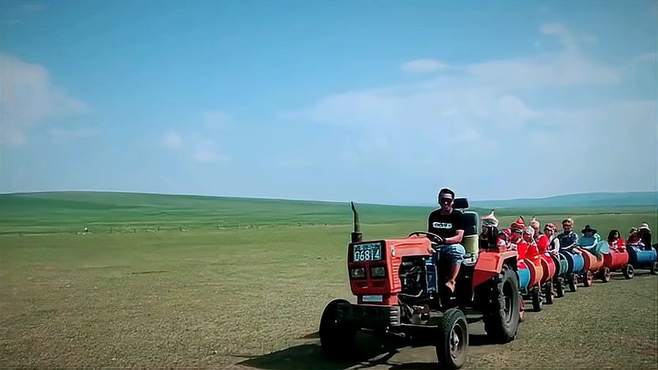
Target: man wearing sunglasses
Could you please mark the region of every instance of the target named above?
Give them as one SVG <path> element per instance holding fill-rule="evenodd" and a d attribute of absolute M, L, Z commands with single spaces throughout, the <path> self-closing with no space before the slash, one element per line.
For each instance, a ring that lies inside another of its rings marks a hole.
<path fill-rule="evenodd" d="M 438 197 L 439 209 L 435 210 L 429 215 L 428 222 L 428 231 L 439 236 L 438 245 L 435 247 L 441 252 L 441 258 L 446 258 L 450 263 L 450 272 L 448 280 L 444 285 L 454 294 L 456 281 L 465 253 L 464 247 L 460 244 L 464 235 L 464 228 L 462 218 L 462 213 L 454 211 L 453 206 L 455 194 L 452 190 L 445 188 L 440 190 Z"/>

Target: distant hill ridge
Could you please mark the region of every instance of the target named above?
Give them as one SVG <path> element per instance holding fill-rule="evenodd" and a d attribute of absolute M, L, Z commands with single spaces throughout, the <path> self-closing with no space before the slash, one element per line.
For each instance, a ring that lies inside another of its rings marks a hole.
<path fill-rule="evenodd" d="M 527 199 L 495 200 L 491 200 L 475 201 L 471 202 L 472 206 L 482 208 L 589 208 L 614 207 L 658 207 L 658 192 L 628 192 L 624 193 L 602 192 L 600 193 L 589 193 L 562 195 L 543 198 Z"/>

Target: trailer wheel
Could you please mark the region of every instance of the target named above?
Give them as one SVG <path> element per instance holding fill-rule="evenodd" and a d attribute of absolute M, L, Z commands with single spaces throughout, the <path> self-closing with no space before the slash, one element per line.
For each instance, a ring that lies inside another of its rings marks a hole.
<path fill-rule="evenodd" d="M 591 287 L 593 283 L 593 273 L 589 270 L 583 273 L 583 286 L 586 287 Z"/>
<path fill-rule="evenodd" d="M 627 264 L 623 272 L 625 278 L 628 279 L 633 279 L 634 275 L 634 269 L 633 265 L 629 264 Z"/>
<path fill-rule="evenodd" d="M 560 298 L 564 297 L 564 290 L 563 281 L 561 277 L 557 277 L 555 281 L 556 289 L 556 295 L 559 299 Z"/>
<path fill-rule="evenodd" d="M 576 292 L 577 290 L 577 275 L 572 273 L 568 282 L 569 288 L 571 292 Z"/>
<path fill-rule="evenodd" d="M 658 274 L 658 261 L 655 261 L 651 264 L 650 268 L 650 272 L 653 276 L 654 275 Z"/>
<path fill-rule="evenodd" d="M 485 330 L 492 341 L 500 343 L 505 343 L 514 339 L 516 335 L 520 318 L 520 298 L 517 274 L 507 265 L 504 265 L 499 277 L 498 281 L 493 288 L 493 303 L 490 308 L 490 312 L 485 312 L 483 318 Z"/>
<path fill-rule="evenodd" d="M 329 303 L 326 307 L 322 315 L 319 332 L 321 345 L 322 350 L 327 357 L 337 359 L 350 357 L 353 352 L 356 329 L 347 322 L 340 318 L 338 312 L 340 305 L 351 305 L 346 300 L 338 299 Z"/>
<path fill-rule="evenodd" d="M 549 279 L 545 284 L 545 293 L 544 291 L 546 305 L 547 304 L 553 304 L 554 300 L 553 301 L 554 295 L 553 297 L 554 293 L 553 281 Z"/>
<path fill-rule="evenodd" d="M 466 360 L 466 351 L 468 347 L 468 339 L 469 339 L 467 322 L 464 314 L 460 309 L 452 308 L 445 312 L 439 324 L 439 340 L 436 346 L 436 351 L 438 360 L 441 365 L 448 368 L 455 369 L 461 368 Z"/>
<path fill-rule="evenodd" d="M 531 295 L 533 311 L 535 312 L 539 312 L 542 310 L 543 304 L 541 295 L 541 291 L 539 287 L 535 287 L 532 291 Z"/>
<path fill-rule="evenodd" d="M 611 278 L 611 273 L 609 268 L 608 267 L 604 267 L 602 272 L 601 275 L 601 280 L 605 283 L 609 282 Z"/>

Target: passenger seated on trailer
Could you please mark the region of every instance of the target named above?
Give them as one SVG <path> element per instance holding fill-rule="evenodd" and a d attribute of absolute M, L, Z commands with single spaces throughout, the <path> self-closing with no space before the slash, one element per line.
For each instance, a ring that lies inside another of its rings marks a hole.
<path fill-rule="evenodd" d="M 644 246 L 644 249 L 648 250 L 652 250 L 651 238 L 652 240 L 651 231 L 648 224 L 646 223 L 642 223 L 639 228 L 638 232 L 638 236 L 640 240 Z"/>
<path fill-rule="evenodd" d="M 608 236 L 608 243 L 610 248 L 616 251 L 623 250 L 624 248 L 625 243 L 623 237 L 622 239 L 620 233 L 618 230 L 612 229 L 614 230 L 611 230 Z"/>
<path fill-rule="evenodd" d="M 640 241 L 640 236 L 638 232 L 638 228 L 634 227 L 632 227 L 629 232 L 629 235 L 627 239 L 627 242 L 629 246 L 631 245 L 643 247 L 645 245 Z"/>
<path fill-rule="evenodd" d="M 559 245 L 560 251 L 573 249 L 577 245 L 578 241 L 578 236 L 573 230 L 573 220 L 570 218 L 568 218 L 562 221 L 563 232 L 557 236 L 560 246 Z"/>
<path fill-rule="evenodd" d="M 516 221 L 511 224 L 508 233 L 508 248 L 512 250 L 517 250 L 519 255 L 519 259 L 524 258 L 527 247 L 527 243 L 523 239 L 523 230 L 525 226 L 524 222 L 523 217 L 519 217 Z"/>
<path fill-rule="evenodd" d="M 534 236 L 533 237 L 536 242 L 540 239 L 539 238 L 544 234 L 541 231 L 541 225 L 539 221 L 534 215 L 529 224 L 532 228 L 534 232 Z"/>
<path fill-rule="evenodd" d="M 428 231 L 432 233 L 436 234 L 442 238 L 442 244 L 438 246 L 442 258 L 446 258 L 451 264 L 449 276 L 445 286 L 454 294 L 456 281 L 465 253 L 465 249 L 461 244 L 464 232 L 462 213 L 453 209 L 455 194 L 453 191 L 447 188 L 442 188 L 438 195 L 439 209 L 435 210 L 429 215 L 428 222 Z"/>
<path fill-rule="evenodd" d="M 598 257 L 602 257 L 600 255 L 609 253 L 609 247 L 607 243 L 601 240 L 600 236 L 597 232 L 597 230 L 591 228 L 590 225 L 586 225 L 582 231 L 582 235 L 578 241 L 578 246 L 586 249 Z"/>
<path fill-rule="evenodd" d="M 559 250 L 559 241 L 555 234 L 555 226 L 551 223 L 547 223 L 544 228 L 544 232 L 538 239 L 537 243 L 540 253 L 544 253 L 557 254 Z"/>
<path fill-rule="evenodd" d="M 494 210 L 492 209 L 490 214 L 486 215 L 481 218 L 481 228 L 482 230 L 479 236 L 479 247 L 486 249 L 492 249 L 497 247 L 499 234 L 498 229 L 498 221 L 494 214 Z"/>
<path fill-rule="evenodd" d="M 590 225 L 586 225 L 584 229 L 581 230 L 582 235 L 578 240 L 578 246 L 585 248 L 591 248 L 595 247 L 597 243 L 601 240 L 600 235 L 598 234 L 596 229 L 591 229 Z"/>

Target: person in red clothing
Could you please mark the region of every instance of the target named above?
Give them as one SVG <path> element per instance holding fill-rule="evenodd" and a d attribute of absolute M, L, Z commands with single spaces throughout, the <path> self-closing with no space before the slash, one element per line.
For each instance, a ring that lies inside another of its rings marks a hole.
<path fill-rule="evenodd" d="M 618 250 L 623 249 L 625 243 L 618 230 L 611 230 L 608 236 L 608 243 L 611 249 Z"/>

